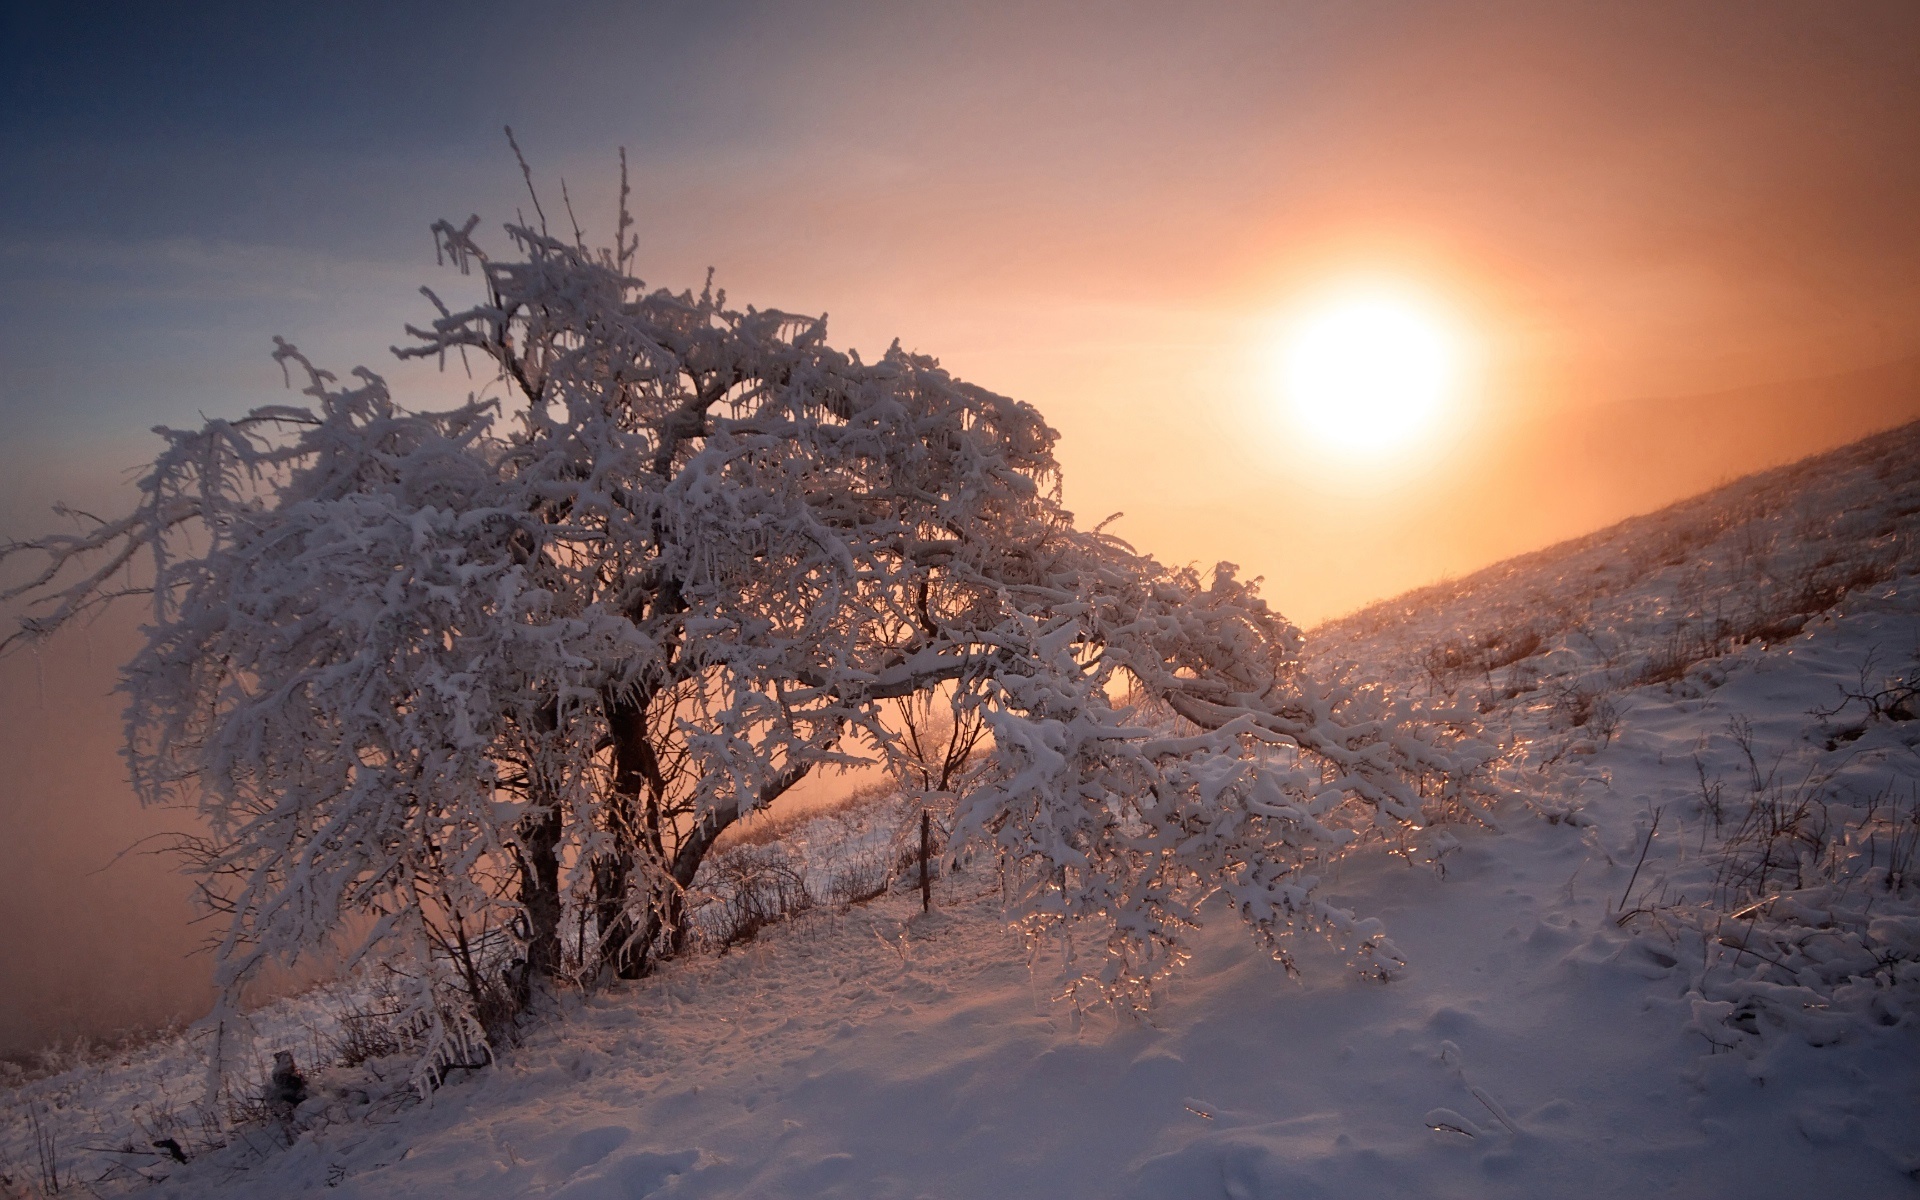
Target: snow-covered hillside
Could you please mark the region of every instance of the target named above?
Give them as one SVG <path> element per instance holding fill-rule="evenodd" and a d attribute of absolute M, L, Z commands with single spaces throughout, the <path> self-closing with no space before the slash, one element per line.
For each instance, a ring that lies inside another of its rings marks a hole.
<path fill-rule="evenodd" d="M 803 913 L 726 952 L 682 960 L 651 979 L 564 998 L 496 1068 L 456 1074 L 423 1104 L 379 1060 L 323 1072 L 289 1132 L 272 1121 L 199 1136 L 186 1118 L 197 1077 L 179 1041 L 11 1088 L 0 1172 L 31 1195 L 53 1154 L 64 1187 L 114 1191 L 153 1177 L 166 1196 L 557 1197 L 877 1197 L 1889 1196 L 1920 1193 L 1920 709 L 1920 427 L 1910 427 L 1335 622 L 1311 636 L 1312 656 L 1469 709 L 1507 752 L 1500 781 L 1516 796 L 1486 825 L 1438 808 L 1420 838 L 1346 859 L 1324 889 L 1338 903 L 1383 920 L 1409 966 L 1388 984 L 1354 977 L 1332 945 L 1296 944 L 1292 979 L 1224 912 L 1144 1021 L 1054 1002 L 1062 946 L 1032 955 L 1001 921 L 998 878 L 977 868 L 940 879 L 931 915 L 904 892 Z M 341 997 L 316 996 L 261 1014 L 262 1044 L 311 1063 L 340 1037 Z M 886 821 L 840 818 L 806 837 L 807 861 L 883 852 Z M 174 1135 L 194 1161 L 135 1152 Z"/>

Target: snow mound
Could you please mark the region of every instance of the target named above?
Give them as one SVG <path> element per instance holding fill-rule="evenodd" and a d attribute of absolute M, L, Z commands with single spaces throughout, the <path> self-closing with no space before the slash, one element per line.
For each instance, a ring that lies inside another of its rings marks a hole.
<path fill-rule="evenodd" d="M 1911 877 L 1920 811 L 1920 727 L 1911 698 L 1920 654 L 1920 429 L 1906 429 L 1338 621 L 1312 636 L 1310 654 L 1476 712 L 1510 794 L 1492 829 L 1436 804 L 1428 837 L 1402 854 L 1343 858 L 1321 884 L 1329 900 L 1380 917 L 1408 964 L 1391 984 L 1345 973 L 1335 946 L 1300 946 L 1297 979 L 1246 939 L 1229 912 L 1208 913 L 1191 961 L 1142 1020 L 1056 1001 L 1068 943 L 1033 948 L 1008 929 L 992 871 L 953 871 L 936 882 L 932 914 L 903 894 L 807 909 L 734 946 L 589 995 L 568 995 L 492 1070 L 455 1073 L 426 1103 L 304 1108 L 287 1131 L 263 1125 L 185 1163 L 139 1158 L 158 1196 L 525 1197 L 1541 1197 L 1904 1195 L 1920 1176 L 1920 888 Z M 108 1159 L 80 1152 L 174 1069 L 165 1057 L 49 1078 L 11 1090 L 15 1114 L 35 1110 L 80 1174 L 102 1176 Z M 3 1174 L 31 1187 L 35 1148 L 19 1118 L 5 1125 Z M 298 1046 L 294 1023 L 263 1024 L 261 1043 Z M 809 832 L 808 863 L 831 861 L 823 830 Z"/>

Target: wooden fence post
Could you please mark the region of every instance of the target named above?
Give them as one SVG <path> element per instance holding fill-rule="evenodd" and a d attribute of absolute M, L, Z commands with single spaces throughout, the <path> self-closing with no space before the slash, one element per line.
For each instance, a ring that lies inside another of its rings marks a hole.
<path fill-rule="evenodd" d="M 921 826 L 919 861 L 920 881 L 923 903 L 923 913 L 930 912 L 930 880 L 929 869 L 930 835 L 930 812 L 923 807 Z"/>

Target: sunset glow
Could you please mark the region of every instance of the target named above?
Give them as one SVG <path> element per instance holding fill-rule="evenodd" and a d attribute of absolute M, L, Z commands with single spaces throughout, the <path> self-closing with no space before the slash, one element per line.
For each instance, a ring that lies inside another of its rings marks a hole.
<path fill-rule="evenodd" d="M 1461 361 L 1460 338 L 1438 316 L 1413 299 L 1378 290 L 1349 292 L 1315 305 L 1291 327 L 1282 344 L 1281 387 L 1289 419 L 1321 447 L 1349 454 L 1377 452 L 1408 446 L 1442 419 L 1457 393 Z"/>
<path fill-rule="evenodd" d="M 530 1195 L 1149 1197 L 1232 1195 L 1888 1195 L 1920 1180 L 1920 887 L 1920 283 L 1920 0 L 948 3 L 140 4 L 12 3 L 1 23 L 0 545 L 0 1200 L 59 1193 L 511 1200 Z"/>

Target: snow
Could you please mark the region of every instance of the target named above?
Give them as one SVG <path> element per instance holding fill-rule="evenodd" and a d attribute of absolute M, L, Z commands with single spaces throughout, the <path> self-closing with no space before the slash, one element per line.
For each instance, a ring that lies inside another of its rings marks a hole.
<path fill-rule="evenodd" d="M 1142 1018 L 1061 1003 L 1064 945 L 1030 946 L 1006 925 L 999 875 L 981 864 L 941 877 L 930 915 L 907 893 L 801 914 L 728 951 L 683 959 L 650 978 L 561 996 L 494 1069 L 456 1073 L 425 1102 L 356 1092 L 368 1070 L 319 1072 L 287 1146 L 277 1126 L 254 1126 L 184 1167 L 139 1157 L 159 1196 L 523 1197 L 914 1197 L 1877 1196 L 1910 1194 L 1920 1173 L 1920 889 L 1888 875 L 1920 803 L 1920 723 L 1864 699 L 1920 666 L 1920 431 L 1910 428 L 1315 630 L 1308 656 L 1471 708 L 1506 754 L 1498 782 L 1513 795 L 1485 825 L 1454 811 L 1398 853 L 1355 853 L 1328 868 L 1319 896 L 1382 921 L 1407 965 L 1386 984 L 1353 975 L 1336 946 L 1299 938 L 1292 977 L 1227 912 L 1208 909 L 1187 961 Z M 177 1041 L 149 1053 L 14 1087 L 13 1111 L 36 1105 L 84 1178 L 111 1160 L 76 1148 L 128 1141 L 132 1100 L 190 1096 L 196 1063 Z M 340 998 L 315 995 L 258 1015 L 261 1054 L 288 1047 L 308 1066 Z M 11 1178 L 32 1181 L 33 1145 L 17 1116 L 0 1129 Z M 1750 822 L 1803 798 L 1813 814 L 1769 841 Z M 810 871 L 842 851 L 825 823 L 796 838 Z M 1790 621 L 1791 602 L 1852 571 L 1844 595 Z M 886 822 L 841 818 L 849 845 L 871 853 Z M 1756 908 L 1742 899 L 1764 860 Z"/>

